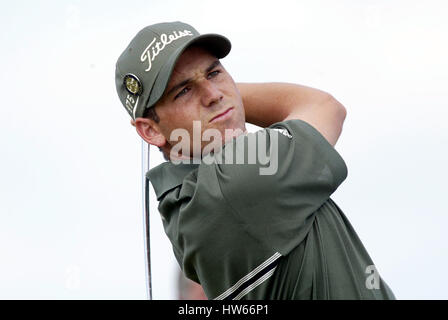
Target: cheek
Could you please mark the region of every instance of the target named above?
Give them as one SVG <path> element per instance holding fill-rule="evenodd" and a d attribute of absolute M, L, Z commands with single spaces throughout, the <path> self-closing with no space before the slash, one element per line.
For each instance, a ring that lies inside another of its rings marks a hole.
<path fill-rule="evenodd" d="M 235 82 L 233 82 L 232 78 L 229 77 L 225 82 L 223 87 L 227 96 L 231 97 L 232 100 L 239 105 L 242 105 L 242 99 L 239 91 L 237 87 Z"/>
<path fill-rule="evenodd" d="M 186 130 L 190 135 L 193 131 L 193 120 L 198 120 L 199 118 L 194 116 L 193 112 L 188 112 L 188 108 L 185 108 L 181 110 L 174 110 L 171 112 L 164 114 L 163 122 L 160 123 L 164 136 L 169 140 L 172 133 L 176 136 L 180 134 L 184 135 Z M 175 130 L 179 130 L 178 132 L 175 132 Z M 186 129 L 184 130 L 180 130 L 178 129 Z"/>

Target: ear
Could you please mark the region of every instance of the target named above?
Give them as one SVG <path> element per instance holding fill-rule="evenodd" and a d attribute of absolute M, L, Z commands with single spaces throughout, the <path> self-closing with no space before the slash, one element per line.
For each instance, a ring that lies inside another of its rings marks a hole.
<path fill-rule="evenodd" d="M 167 141 L 163 134 L 161 133 L 159 128 L 156 123 L 152 120 L 145 118 L 136 118 L 134 123 L 136 130 L 143 140 L 152 145 L 159 147 L 163 147 L 167 142 Z"/>

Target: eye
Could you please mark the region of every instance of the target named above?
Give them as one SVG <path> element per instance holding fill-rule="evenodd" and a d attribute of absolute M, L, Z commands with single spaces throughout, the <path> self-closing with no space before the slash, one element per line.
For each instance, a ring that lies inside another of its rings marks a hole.
<path fill-rule="evenodd" d="M 222 72 L 219 70 L 215 70 L 211 72 L 208 74 L 208 79 L 215 77 L 220 73 Z"/>
<path fill-rule="evenodd" d="M 186 94 L 190 89 L 189 87 L 186 87 L 184 88 L 176 95 L 174 99 L 176 99 Z"/>

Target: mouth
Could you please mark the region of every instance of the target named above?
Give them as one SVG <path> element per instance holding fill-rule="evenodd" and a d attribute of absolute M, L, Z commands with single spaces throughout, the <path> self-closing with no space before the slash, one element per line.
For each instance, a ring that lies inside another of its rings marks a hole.
<path fill-rule="evenodd" d="M 223 112 L 219 114 L 212 118 L 209 122 L 210 123 L 221 121 L 229 118 L 233 112 L 234 107 L 230 107 Z"/>

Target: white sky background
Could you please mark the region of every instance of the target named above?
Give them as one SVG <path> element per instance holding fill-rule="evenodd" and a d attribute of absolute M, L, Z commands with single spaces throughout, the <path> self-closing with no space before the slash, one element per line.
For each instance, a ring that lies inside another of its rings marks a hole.
<path fill-rule="evenodd" d="M 448 205 L 445 200 L 448 177 L 447 169 L 448 67 L 448 6 L 445 1 L 187 1 L 136 1 L 2 1 L 0 13 L 0 40 L 2 44 L 0 83 L 2 102 L 0 109 L 0 299 L 146 299 L 141 192 L 141 143 L 116 95 L 114 80 L 115 61 L 133 36 L 146 25 L 158 22 L 180 20 L 191 24 L 202 33 L 211 32 L 221 33 L 232 41 L 233 50 L 222 62 L 236 81 L 254 82 L 281 81 L 298 83 L 318 88 L 333 94 L 348 110 L 343 132 L 336 148 L 347 162 L 349 177 L 333 196 L 356 230 L 381 274 L 399 299 L 447 299 L 448 237 L 446 233 Z M 152 196 L 151 201 L 153 292 L 154 299 L 174 299 L 176 264 Z M 151 167 L 163 161 L 157 150 L 152 149 Z"/>

